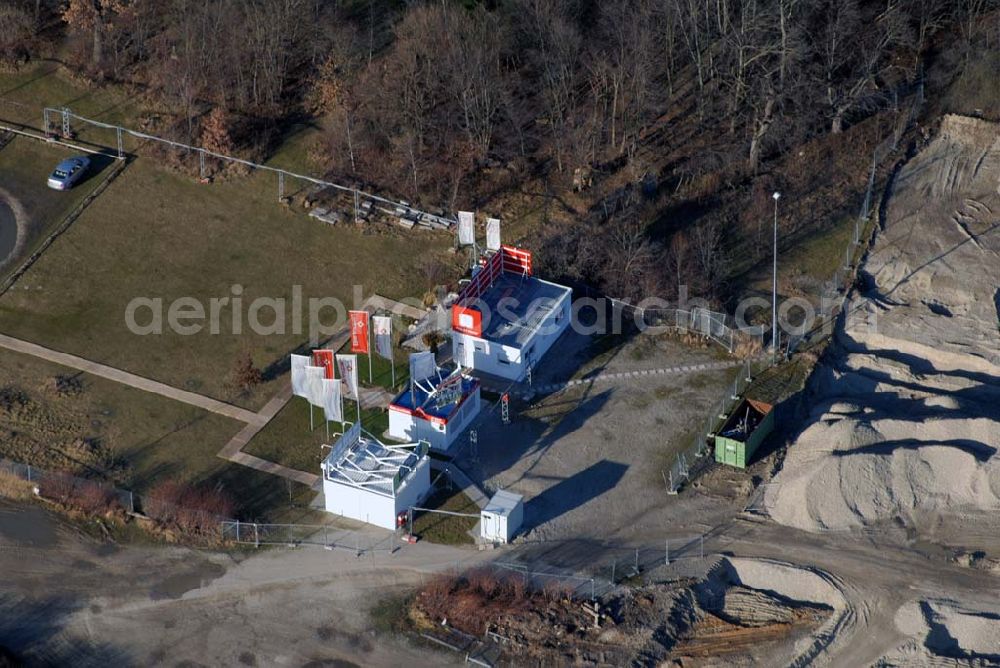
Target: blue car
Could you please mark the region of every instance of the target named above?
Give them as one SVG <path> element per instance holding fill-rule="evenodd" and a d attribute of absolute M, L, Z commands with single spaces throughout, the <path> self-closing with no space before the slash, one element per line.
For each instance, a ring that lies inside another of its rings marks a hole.
<path fill-rule="evenodd" d="M 59 163 L 48 179 L 47 186 L 53 189 L 60 190 L 68 190 L 82 178 L 90 164 L 89 158 L 81 156 L 66 159 Z"/>

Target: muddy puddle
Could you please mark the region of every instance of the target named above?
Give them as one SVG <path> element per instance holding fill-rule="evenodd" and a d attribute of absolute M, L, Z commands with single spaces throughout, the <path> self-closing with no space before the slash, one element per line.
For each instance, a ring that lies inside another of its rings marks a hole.
<path fill-rule="evenodd" d="M 0 198 L 0 266 L 8 261 L 17 243 L 18 230 L 13 210 L 7 202 Z"/>
<path fill-rule="evenodd" d="M 57 534 L 55 524 L 47 512 L 40 508 L 29 506 L 16 508 L 0 504 L 0 542 L 10 544 L 43 548 L 55 545 L 57 541 Z"/>
<path fill-rule="evenodd" d="M 152 600 L 179 599 L 187 592 L 205 586 L 225 573 L 225 567 L 209 562 L 203 562 L 187 572 L 175 574 L 162 580 L 151 588 L 149 596 Z"/>

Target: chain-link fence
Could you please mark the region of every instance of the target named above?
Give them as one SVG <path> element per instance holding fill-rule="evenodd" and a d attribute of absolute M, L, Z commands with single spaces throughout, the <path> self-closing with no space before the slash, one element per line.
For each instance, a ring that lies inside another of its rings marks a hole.
<path fill-rule="evenodd" d="M 141 496 L 129 490 L 118 488 L 106 482 L 84 478 L 60 471 L 50 471 L 30 465 L 0 458 L 0 472 L 11 475 L 34 485 L 36 493 L 42 497 L 89 511 L 102 512 L 118 508 L 130 514 L 146 515 L 166 522 L 183 518 L 186 525 L 208 528 L 227 518 L 152 495 Z"/>
<path fill-rule="evenodd" d="M 394 553 L 400 546 L 395 532 L 375 533 L 345 529 L 328 525 L 281 524 L 233 521 L 227 520 L 220 523 L 222 541 L 255 546 L 270 545 L 296 546 L 303 545 L 320 546 L 329 549 L 343 549 L 355 552 L 358 556 L 377 553 Z"/>
<path fill-rule="evenodd" d="M 618 299 L 611 299 L 616 307 L 631 310 L 635 317 L 635 321 L 644 331 L 653 328 L 668 328 L 713 340 L 732 354 L 743 343 L 759 348 L 763 346 L 765 334 L 760 328 L 750 327 L 742 329 L 738 328 L 733 317 L 725 313 L 699 307 L 687 309 L 669 307 L 665 308 L 647 308 L 631 305 Z"/>
<path fill-rule="evenodd" d="M 209 179 L 220 165 L 233 165 L 245 170 L 273 174 L 275 179 L 277 201 L 284 203 L 293 192 L 294 184 L 311 188 L 316 192 L 325 191 L 332 193 L 340 208 L 357 223 L 368 221 L 376 213 L 382 214 L 408 228 L 419 227 L 444 230 L 451 229 L 456 221 L 442 213 L 432 213 L 418 209 L 406 201 L 396 200 L 371 193 L 357 186 L 346 185 L 229 155 L 118 125 L 107 123 L 79 115 L 66 108 L 45 107 L 41 111 L 43 132 L 50 136 L 76 137 L 80 129 L 85 129 L 87 142 L 105 148 L 108 152 L 122 159 L 133 147 L 135 152 L 153 147 L 170 155 L 173 161 L 195 170 L 201 180 Z M 322 222 L 334 223 L 347 217 L 331 209 L 315 206 L 309 214 Z M 128 146 L 127 141 L 138 142 L 134 147 Z"/>
<path fill-rule="evenodd" d="M 676 494 L 684 483 L 690 479 L 692 468 L 696 461 L 708 453 L 709 446 L 719 426 L 727 418 L 729 413 L 742 398 L 754 377 L 755 365 L 753 360 L 749 359 L 741 366 L 731 385 L 717 401 L 702 423 L 692 443 L 676 455 L 670 467 L 662 472 L 664 483 L 669 493 Z M 762 359 L 757 363 L 760 367 L 757 372 L 769 366 L 769 361 Z"/>

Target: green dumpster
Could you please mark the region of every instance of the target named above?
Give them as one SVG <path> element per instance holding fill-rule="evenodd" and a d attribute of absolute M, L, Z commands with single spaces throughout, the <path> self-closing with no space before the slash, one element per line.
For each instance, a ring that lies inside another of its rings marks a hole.
<path fill-rule="evenodd" d="M 773 405 L 747 398 L 742 400 L 731 414 L 715 437 L 715 458 L 717 462 L 744 469 L 759 446 L 773 429 L 774 416 Z"/>

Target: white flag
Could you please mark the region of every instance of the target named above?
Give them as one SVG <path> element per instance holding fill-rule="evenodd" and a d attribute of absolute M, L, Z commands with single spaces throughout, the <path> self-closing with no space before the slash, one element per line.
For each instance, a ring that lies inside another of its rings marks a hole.
<path fill-rule="evenodd" d="M 378 355 L 386 359 L 393 360 L 393 354 L 391 337 L 392 327 L 392 319 L 388 316 L 374 316 L 373 321 L 376 351 Z"/>
<path fill-rule="evenodd" d="M 430 352 L 418 352 L 410 355 L 409 364 L 410 362 L 410 376 L 412 382 L 417 382 L 434 376 L 436 369 L 436 364 L 434 354 Z"/>
<path fill-rule="evenodd" d="M 341 378 L 344 384 L 342 388 L 344 397 L 355 401 L 359 401 L 357 355 L 336 355 L 337 364 Z"/>
<path fill-rule="evenodd" d="M 290 358 L 291 362 L 291 380 L 293 395 L 301 397 L 308 398 L 308 391 L 306 381 L 305 368 L 311 363 L 311 357 L 302 355 L 291 354 Z"/>
<path fill-rule="evenodd" d="M 322 380 L 323 390 L 323 407 L 326 421 L 343 422 L 343 416 L 341 390 L 341 381 L 338 379 L 331 379 L 325 378 Z"/>
<path fill-rule="evenodd" d="M 500 230 L 500 220 L 496 218 L 488 218 L 486 227 L 487 249 L 496 251 L 500 250 L 501 243 Z"/>
<path fill-rule="evenodd" d="M 460 246 L 467 245 L 472 245 L 475 243 L 474 222 L 474 213 L 460 211 L 458 214 L 459 227 L 458 225 L 458 241 Z"/>
<path fill-rule="evenodd" d="M 326 373 L 326 368 L 322 366 L 307 366 L 304 368 L 305 382 L 307 392 L 306 397 L 313 406 L 323 407 L 323 390 L 322 381 L 325 377 Z"/>

